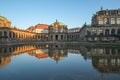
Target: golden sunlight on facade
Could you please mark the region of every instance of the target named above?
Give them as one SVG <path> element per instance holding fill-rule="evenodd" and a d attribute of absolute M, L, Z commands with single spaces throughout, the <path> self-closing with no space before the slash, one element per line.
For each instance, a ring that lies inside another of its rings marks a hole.
<path fill-rule="evenodd" d="M 9 56 L 2 56 L 4 57 L 0 57 L 0 67 L 3 67 L 10 63 L 11 59 L 11 57 Z"/>
<path fill-rule="evenodd" d="M 8 19 L 2 16 L 0 16 L 0 27 L 4 27 L 2 26 L 6 27 L 10 27 L 11 26 L 11 22 L 7 20 Z"/>
<path fill-rule="evenodd" d="M 0 43 L 4 43 L 9 42 L 7 43 L 20 42 L 49 42 L 66 41 L 119 41 L 120 39 L 120 9 L 109 10 L 105 10 L 102 8 L 101 7 L 100 11 L 96 12 L 97 13 L 93 15 L 91 24 L 89 25 L 88 25 L 85 23 L 82 27 L 82 28 L 77 27 L 77 28 L 68 29 L 68 26 L 62 23 L 57 20 L 52 24 L 51 25 L 45 24 L 38 24 L 34 26 L 29 27 L 27 30 L 22 30 L 11 26 L 11 22 L 9 20 L 2 16 L 0 16 Z"/>

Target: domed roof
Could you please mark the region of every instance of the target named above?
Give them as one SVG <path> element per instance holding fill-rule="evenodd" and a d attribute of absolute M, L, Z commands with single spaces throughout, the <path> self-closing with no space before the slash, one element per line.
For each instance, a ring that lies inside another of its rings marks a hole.
<path fill-rule="evenodd" d="M 52 24 L 55 24 L 64 25 L 66 25 L 61 22 L 58 22 L 58 20 L 55 20 L 57 21 Z"/>
<path fill-rule="evenodd" d="M 6 17 L 0 16 L 0 27 L 10 27 L 11 25 L 11 23 Z"/>
<path fill-rule="evenodd" d="M 0 19 L 5 20 L 7 20 L 7 18 L 2 16 L 0 16 Z"/>
<path fill-rule="evenodd" d="M 53 27 L 56 27 L 67 28 L 67 25 L 63 24 L 62 22 L 58 22 L 58 20 L 55 20 L 57 21 L 50 25 Z"/>
<path fill-rule="evenodd" d="M 62 25 L 66 25 L 61 22 L 58 22 L 58 21 L 57 19 L 55 23 Z"/>

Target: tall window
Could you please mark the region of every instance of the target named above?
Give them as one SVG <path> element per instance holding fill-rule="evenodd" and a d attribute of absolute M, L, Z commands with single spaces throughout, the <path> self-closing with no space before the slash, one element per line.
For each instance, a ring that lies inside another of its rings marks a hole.
<path fill-rule="evenodd" d="M 117 24 L 120 24 L 120 18 L 117 18 Z"/>
<path fill-rule="evenodd" d="M 112 29 L 111 31 L 111 35 L 114 36 L 115 34 L 115 29 Z"/>
<path fill-rule="evenodd" d="M 109 24 L 109 18 L 105 18 L 104 20 L 105 24 Z"/>
<path fill-rule="evenodd" d="M 87 31 L 87 36 L 91 36 L 91 32 L 89 31 Z"/>
<path fill-rule="evenodd" d="M 2 37 L 2 32 L 0 30 L 0 37 Z"/>
<path fill-rule="evenodd" d="M 115 18 L 111 18 L 111 24 L 115 24 Z"/>
<path fill-rule="evenodd" d="M 109 29 L 106 29 L 105 31 L 105 35 L 108 36 L 109 34 Z"/>
<path fill-rule="evenodd" d="M 60 32 L 63 32 L 64 31 L 62 27 L 60 30 Z"/>
<path fill-rule="evenodd" d="M 120 29 L 117 30 L 117 35 L 120 36 Z"/>
<path fill-rule="evenodd" d="M 7 37 L 7 33 L 8 32 L 4 31 L 4 37 Z"/>
<path fill-rule="evenodd" d="M 57 27 L 55 32 L 59 32 L 59 27 L 58 29 Z"/>
<path fill-rule="evenodd" d="M 101 19 L 99 19 L 98 22 L 98 24 L 101 24 L 99 25 L 103 24 L 103 20 Z"/>
<path fill-rule="evenodd" d="M 105 18 L 104 21 L 105 24 L 107 24 L 107 18 Z"/>
<path fill-rule="evenodd" d="M 12 32 L 10 32 L 9 35 L 10 38 L 12 38 Z"/>

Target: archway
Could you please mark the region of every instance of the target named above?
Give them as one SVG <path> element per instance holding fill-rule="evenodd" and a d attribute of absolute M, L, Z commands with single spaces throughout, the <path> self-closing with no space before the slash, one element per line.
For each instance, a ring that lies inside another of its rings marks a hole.
<path fill-rule="evenodd" d="M 8 32 L 4 31 L 4 37 L 7 38 L 8 38 L 7 33 Z"/>
<path fill-rule="evenodd" d="M 63 35 L 61 35 L 61 40 L 63 40 Z"/>
<path fill-rule="evenodd" d="M 93 31 L 92 34 L 94 36 L 98 35 L 97 34 L 96 31 Z"/>
<path fill-rule="evenodd" d="M 108 36 L 109 34 L 109 29 L 106 29 L 105 31 L 105 35 Z"/>
<path fill-rule="evenodd" d="M 58 35 L 56 35 L 55 38 L 55 40 L 58 40 Z"/>
<path fill-rule="evenodd" d="M 50 40 L 53 40 L 53 35 L 51 35 L 50 38 Z"/>
<path fill-rule="evenodd" d="M 87 36 L 91 36 L 91 32 L 89 31 L 87 31 Z"/>
<path fill-rule="evenodd" d="M 9 33 L 9 38 L 12 38 L 12 32 Z"/>
<path fill-rule="evenodd" d="M 2 32 L 0 30 L 0 39 L 2 36 Z"/>
<path fill-rule="evenodd" d="M 117 30 L 117 35 L 120 36 L 120 29 Z"/>
<path fill-rule="evenodd" d="M 115 29 L 112 29 L 111 31 L 111 35 L 114 36 L 115 34 Z"/>

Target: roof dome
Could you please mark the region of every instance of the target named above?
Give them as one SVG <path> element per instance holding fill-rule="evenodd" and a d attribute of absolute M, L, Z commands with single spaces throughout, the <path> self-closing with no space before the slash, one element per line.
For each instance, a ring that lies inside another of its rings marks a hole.
<path fill-rule="evenodd" d="M 61 28 L 67 28 L 67 25 L 64 24 L 60 22 L 59 23 L 57 19 L 56 22 L 55 21 L 52 25 L 51 23 L 51 27 L 55 27 L 58 28 L 56 27 Z"/>
<path fill-rule="evenodd" d="M 0 16 L 0 27 L 10 27 L 11 25 L 11 23 L 6 17 Z"/>
<path fill-rule="evenodd" d="M 3 20 L 7 20 L 7 18 L 2 16 L 0 16 L 0 19 Z"/>
<path fill-rule="evenodd" d="M 64 25 L 66 25 L 61 22 L 58 22 L 58 20 L 55 20 L 57 21 L 52 24 Z"/>

